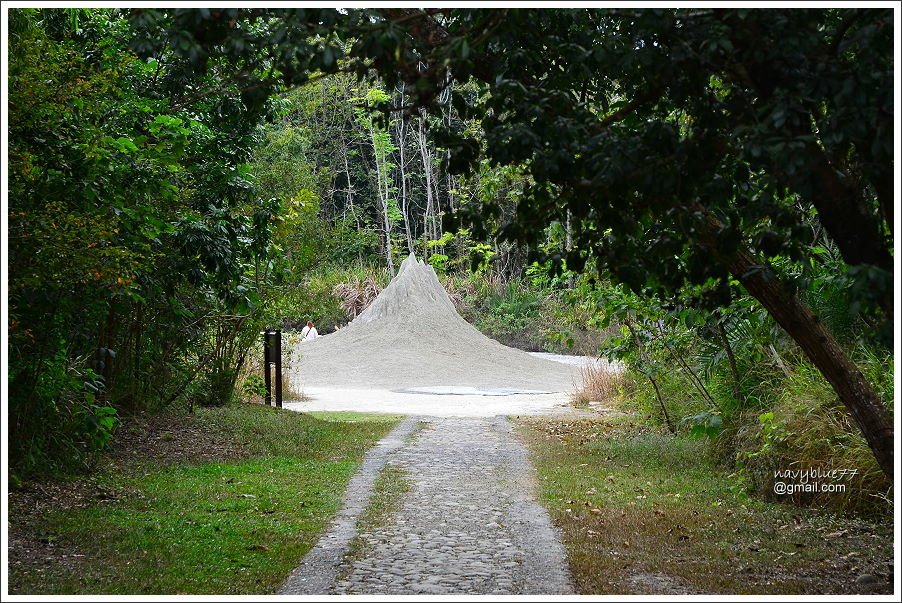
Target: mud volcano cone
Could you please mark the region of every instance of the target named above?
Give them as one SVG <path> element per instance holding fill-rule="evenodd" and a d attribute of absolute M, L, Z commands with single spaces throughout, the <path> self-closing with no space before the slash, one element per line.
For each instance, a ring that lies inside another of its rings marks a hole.
<path fill-rule="evenodd" d="M 579 371 L 575 367 L 534 357 L 522 351 L 505 346 L 481 333 L 460 317 L 432 268 L 411 254 L 402 264 L 397 275 L 365 311 L 347 326 L 334 333 L 295 346 L 292 377 L 300 386 L 385 389 L 466 387 L 492 389 L 528 390 L 535 392 L 567 392 L 573 389 L 579 378 Z"/>

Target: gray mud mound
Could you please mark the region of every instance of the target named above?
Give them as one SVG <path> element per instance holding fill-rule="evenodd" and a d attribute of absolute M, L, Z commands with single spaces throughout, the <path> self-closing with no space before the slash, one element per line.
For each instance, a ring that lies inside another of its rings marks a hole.
<path fill-rule="evenodd" d="M 478 388 L 502 388 L 551 392 L 572 392 L 579 380 L 579 368 L 534 357 L 522 351 L 507 347 L 485 336 L 459 316 L 432 268 L 411 255 L 402 264 L 398 274 L 369 307 L 346 327 L 310 342 L 302 342 L 293 348 L 292 380 L 301 387 L 326 387 L 399 389 L 415 387 L 456 386 Z"/>

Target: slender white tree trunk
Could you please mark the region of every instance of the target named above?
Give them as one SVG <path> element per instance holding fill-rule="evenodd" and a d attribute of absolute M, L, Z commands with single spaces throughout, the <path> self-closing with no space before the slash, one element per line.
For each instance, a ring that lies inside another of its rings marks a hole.
<path fill-rule="evenodd" d="M 391 236 L 391 224 L 389 212 L 389 198 L 390 194 L 385 154 L 385 150 L 380 148 L 373 125 L 370 122 L 369 129 L 374 152 L 377 184 L 376 188 L 383 219 L 384 243 L 387 266 L 391 274 L 394 275 L 394 267 L 392 255 Z"/>
<path fill-rule="evenodd" d="M 408 252 L 413 254 L 414 248 L 409 213 L 407 187 L 406 164 L 407 160 L 405 150 L 407 123 L 403 109 L 399 113 L 399 118 L 396 123 L 397 145 L 399 152 L 399 166 L 401 186 L 401 191 L 400 208 L 402 215 L 408 247 Z M 405 100 L 403 85 L 400 88 L 400 106 L 403 107 Z"/>
<path fill-rule="evenodd" d="M 424 234 L 427 240 L 434 240 L 438 238 L 435 228 L 436 201 L 434 193 L 433 162 L 432 155 L 425 132 L 425 117 L 422 109 L 418 125 L 418 144 L 423 165 L 423 169 L 426 182 L 426 187 L 427 201 L 424 218 Z"/>

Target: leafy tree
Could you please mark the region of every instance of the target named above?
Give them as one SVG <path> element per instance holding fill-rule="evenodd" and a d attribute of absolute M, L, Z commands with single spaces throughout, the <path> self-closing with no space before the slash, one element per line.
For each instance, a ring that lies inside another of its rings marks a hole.
<path fill-rule="evenodd" d="M 133 33 L 123 14 L 109 10 L 46 10 L 12 12 L 16 33 L 10 39 L 9 223 L 10 227 L 9 288 L 11 466 L 24 474 L 41 469 L 75 467 L 109 442 L 114 411 L 161 407 L 180 398 L 218 404 L 227 399 L 247 346 L 238 341 L 246 329 L 253 293 L 251 287 L 254 256 L 267 253 L 272 205 L 261 203 L 255 196 L 245 161 L 258 118 L 234 101 L 233 88 L 218 95 L 209 91 L 219 74 L 187 75 L 166 51 L 143 61 L 127 48 Z"/>
<path fill-rule="evenodd" d="M 398 40 L 390 63 L 426 103 L 441 89 L 446 67 L 458 78 L 473 77 L 482 83 L 484 101 L 466 113 L 481 117 L 489 159 L 496 164 L 527 164 L 532 178 L 514 219 L 504 227 L 507 237 L 534 243 L 549 220 L 572 224 L 574 248 L 565 258 L 572 269 L 592 258 L 637 292 L 647 287 L 665 296 L 694 287 L 698 303 L 711 308 L 729 303 L 731 275 L 760 302 L 817 366 L 855 418 L 886 474 L 893 474 L 893 428 L 884 404 L 833 336 L 796 294 L 800 282 L 785 265 L 805 266 L 813 245 L 807 219 L 812 213 L 843 255 L 848 283 L 863 311 L 886 335 L 892 329 L 892 72 L 892 12 L 887 10 L 690 10 L 566 10 L 448 11 L 384 10 L 382 35 Z M 448 144 L 459 162 L 476 159 L 477 142 L 451 132 Z M 481 214 L 497 212 L 490 202 L 476 208 Z"/>

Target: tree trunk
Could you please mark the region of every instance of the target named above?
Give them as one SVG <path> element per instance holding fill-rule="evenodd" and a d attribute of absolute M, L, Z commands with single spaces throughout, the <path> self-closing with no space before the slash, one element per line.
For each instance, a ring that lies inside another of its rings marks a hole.
<path fill-rule="evenodd" d="M 650 374 L 640 370 L 640 372 L 648 378 L 654 389 L 656 397 L 659 403 L 666 424 L 671 434 L 676 435 L 676 428 L 669 414 L 656 379 Z M 644 359 L 646 356 L 645 349 L 641 339 L 638 336 L 631 322 L 628 319 L 625 323 L 640 352 L 640 356 Z"/>
<path fill-rule="evenodd" d="M 434 187 L 433 198 L 432 227 L 434 240 L 440 240 L 442 236 L 441 217 L 440 219 L 441 209 L 440 182 L 440 174 L 433 172 L 431 178 Z M 438 253 L 445 254 L 444 246 L 437 247 Z M 430 171 L 434 170 L 434 166 L 430 164 Z M 435 154 L 430 151 L 430 156 L 434 158 Z"/>
<path fill-rule="evenodd" d="M 572 239 L 571 220 L 572 218 L 569 206 L 566 211 L 565 232 L 565 241 L 564 248 L 566 252 L 570 252 L 572 249 Z"/>
<path fill-rule="evenodd" d="M 453 87 L 449 74 L 447 86 L 440 97 L 440 102 L 443 120 L 446 128 L 450 129 L 452 122 L 452 114 L 451 99 L 453 92 Z M 448 210 L 452 212 L 455 211 L 454 184 L 454 179 L 450 171 L 446 170 L 446 182 L 448 202 Z M 446 165 L 450 165 L 451 156 L 451 152 L 448 148 L 445 155 Z"/>
<path fill-rule="evenodd" d="M 392 255 L 391 237 L 391 227 L 388 213 L 387 206 L 383 205 L 384 233 L 385 231 L 385 250 L 387 261 L 387 265 L 390 275 L 394 276 L 395 272 Z"/>
<path fill-rule="evenodd" d="M 405 145 L 407 124 L 403 109 L 399 110 L 399 118 L 396 123 L 397 141 L 397 147 L 399 151 L 399 167 L 401 186 L 401 190 L 400 209 L 402 214 L 409 254 L 414 252 L 413 238 L 411 230 L 408 202 Z M 405 103 L 405 99 L 403 86 L 400 86 L 400 106 L 403 107 Z"/>
<path fill-rule="evenodd" d="M 347 181 L 345 212 L 349 209 L 359 231 L 361 225 L 354 206 L 354 194 L 355 190 L 352 181 L 348 158 L 348 146 L 342 129 L 341 143 L 340 146 L 342 150 L 342 155 L 344 167 L 344 171 Z"/>
<path fill-rule="evenodd" d="M 670 416 L 665 404 L 657 382 L 655 378 L 649 374 L 645 374 L 651 383 L 655 391 L 656 396 L 663 414 L 668 429 L 672 435 L 676 435 L 676 428 Z"/>
<path fill-rule="evenodd" d="M 435 229 L 435 200 L 433 192 L 432 156 L 428 146 L 424 125 L 425 117 L 421 114 L 418 126 L 417 138 L 424 170 L 426 194 L 427 194 L 427 201 L 424 218 L 424 234 L 428 240 L 435 240 L 438 238 Z"/>
<path fill-rule="evenodd" d="M 792 174 L 779 174 L 779 180 L 815 207 L 819 220 L 839 249 L 845 262 L 851 265 L 872 265 L 893 274 L 892 242 L 884 235 L 881 217 L 870 209 L 861 189 L 853 184 L 854 178 L 848 173 L 843 172 L 829 156 L 823 145 L 816 141 L 810 141 L 805 146 L 806 166 Z M 742 68 L 748 83 L 756 89 L 761 97 L 771 97 L 775 88 L 769 82 L 760 82 L 760 77 L 764 77 L 764 71 L 751 68 Z M 877 298 L 889 321 L 893 322 L 894 300 L 892 288 Z M 788 128 L 786 135 L 801 138 L 810 136 L 812 132 L 810 123 L 805 119 Z M 873 181 L 879 198 L 882 187 L 883 191 L 882 199 L 887 198 L 886 179 Z M 891 216 L 893 211 L 886 212 L 885 204 L 881 201 L 882 217 Z M 865 148 L 858 151 L 866 162 L 870 154 Z M 816 121 L 819 112 L 815 110 L 810 116 Z M 763 74 L 758 78 L 750 77 L 749 73 Z"/>
<path fill-rule="evenodd" d="M 809 199 L 817 210 L 819 220 L 839 248 L 844 260 L 851 265 L 869 264 L 893 273 L 893 259 L 882 230 L 880 217 L 870 210 L 861 194 L 843 181 L 829 161 L 822 149 L 812 144 L 809 152 L 813 156 L 810 168 L 815 176 L 815 183 Z M 891 288 L 877 299 L 890 322 L 894 319 L 894 296 Z"/>
<path fill-rule="evenodd" d="M 819 220 L 839 248 L 845 261 L 851 265 L 870 264 L 889 271 L 893 270 L 893 261 L 882 236 L 878 218 L 867 207 L 860 194 L 843 182 L 820 148 L 815 148 L 809 151 L 813 156 L 810 166 L 815 175 L 817 183 L 809 198 L 817 210 Z"/>
<path fill-rule="evenodd" d="M 391 223 L 389 213 L 389 198 L 387 165 L 385 159 L 385 150 L 379 148 L 379 144 L 374 127 L 370 123 L 370 136 L 373 146 L 375 161 L 377 193 L 382 212 L 384 236 L 384 246 L 387 263 L 387 267 L 391 275 L 395 273 L 392 256 L 391 235 Z"/>
<path fill-rule="evenodd" d="M 720 319 L 716 320 L 717 331 L 723 347 L 727 355 L 730 368 L 733 379 L 733 395 L 738 404 L 742 404 L 744 401 L 742 397 L 740 386 L 741 382 L 737 364 L 732 347 L 728 339 L 727 332 Z"/>
<path fill-rule="evenodd" d="M 703 213 L 703 223 L 699 231 L 699 241 L 712 255 L 716 261 L 727 268 L 752 296 L 756 298 L 798 345 L 831 385 L 858 425 L 886 476 L 892 481 L 894 477 L 894 431 L 893 424 L 883 402 L 871 387 L 856 365 L 850 360 L 832 335 L 797 296 L 789 292 L 774 273 L 743 248 L 727 252 L 717 244 L 717 234 L 725 227 L 719 220 L 700 206 L 695 207 Z"/>

